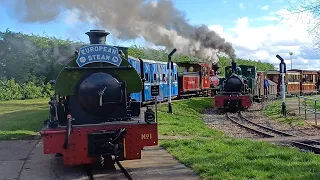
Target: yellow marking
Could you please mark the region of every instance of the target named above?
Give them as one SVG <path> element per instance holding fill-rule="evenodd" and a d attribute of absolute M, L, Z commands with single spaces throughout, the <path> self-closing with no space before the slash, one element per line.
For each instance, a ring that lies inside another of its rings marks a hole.
<path fill-rule="evenodd" d="M 152 139 L 152 137 L 151 133 L 149 134 L 141 134 L 141 139 L 144 140 L 148 140 Z"/>
<path fill-rule="evenodd" d="M 124 159 L 126 159 L 126 149 L 125 138 L 123 139 L 124 151 Z"/>

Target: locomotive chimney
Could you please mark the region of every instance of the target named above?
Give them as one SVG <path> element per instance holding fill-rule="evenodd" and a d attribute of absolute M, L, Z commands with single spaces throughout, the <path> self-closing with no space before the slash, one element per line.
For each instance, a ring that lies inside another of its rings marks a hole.
<path fill-rule="evenodd" d="M 104 31 L 106 30 L 89 30 L 91 31 L 84 33 L 87 34 L 89 36 L 90 44 L 105 44 L 106 42 L 106 37 L 111 33 Z"/>

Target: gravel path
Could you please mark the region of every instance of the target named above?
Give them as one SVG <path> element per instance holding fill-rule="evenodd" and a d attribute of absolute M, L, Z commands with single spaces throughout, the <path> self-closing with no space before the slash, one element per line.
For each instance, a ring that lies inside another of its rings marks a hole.
<path fill-rule="evenodd" d="M 295 126 L 287 124 L 288 123 L 279 122 L 270 119 L 262 114 L 260 110 L 262 105 L 254 105 L 251 109 L 255 109 L 258 111 L 253 111 L 243 112 L 243 116 L 251 120 L 252 121 L 269 127 L 286 132 L 300 136 L 320 136 L 320 129 L 314 127 L 310 125 L 300 126 Z M 215 109 L 207 109 L 204 114 L 204 120 L 207 125 L 211 128 L 224 132 L 228 136 L 236 138 L 261 138 L 262 136 L 258 134 L 253 133 L 245 129 L 240 127 L 229 120 L 223 112 L 220 112 Z"/>
<path fill-rule="evenodd" d="M 247 131 L 247 130 L 236 125 L 229 120 L 227 118 L 225 114 L 223 113 L 221 113 L 214 109 L 207 109 L 205 112 L 204 120 L 207 125 L 211 128 L 219 130 L 224 132 L 226 136 L 227 135 L 236 138 L 261 138 L 262 136 L 258 134 Z"/>

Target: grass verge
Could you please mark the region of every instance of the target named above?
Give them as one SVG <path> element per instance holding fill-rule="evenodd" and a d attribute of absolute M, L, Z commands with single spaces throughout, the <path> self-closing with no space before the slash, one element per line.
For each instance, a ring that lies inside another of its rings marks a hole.
<path fill-rule="evenodd" d="M 173 102 L 173 114 L 168 114 L 167 112 L 168 110 L 167 105 L 164 104 L 160 105 L 158 112 L 158 124 L 159 134 L 164 135 L 177 135 L 187 136 L 210 137 L 215 137 L 223 134 L 217 131 L 213 131 L 204 124 L 201 118 L 202 116 L 202 111 L 206 108 L 212 107 L 213 103 L 213 98 L 196 98 L 198 99 L 193 99 L 178 101 Z"/>
<path fill-rule="evenodd" d="M 39 135 L 39 131 L 43 124 L 43 121 L 47 118 L 48 114 L 48 99 L 33 99 L 31 100 L 24 100 L 4 101 L 0 101 L 0 140 L 20 139 L 29 138 L 34 136 Z"/>
<path fill-rule="evenodd" d="M 158 120 L 159 124 L 159 133 L 170 135 L 184 135 L 193 136 L 193 139 L 177 140 L 161 140 L 160 145 L 168 150 L 173 156 L 186 165 L 194 170 L 198 174 L 205 179 L 320 179 L 320 157 L 312 153 L 302 152 L 294 148 L 285 147 L 273 145 L 265 142 L 253 142 L 248 140 L 234 139 L 222 135 L 222 133 L 206 127 L 201 119 L 204 108 L 211 106 L 212 100 L 205 98 L 191 99 L 185 101 L 173 102 L 173 110 L 174 114 L 170 115 L 166 113 L 167 111 L 166 106 L 161 106 Z M 202 136 L 212 137 L 208 139 L 203 139 Z"/>
<path fill-rule="evenodd" d="M 203 139 L 181 140 L 166 140 L 161 142 L 161 145 L 167 149 L 173 156 L 182 162 L 187 166 L 191 167 L 195 172 L 205 179 L 225 180 L 226 179 L 285 179 L 289 180 L 298 179 L 302 179 L 307 180 L 320 178 L 320 156 L 310 153 L 304 153 L 292 148 L 284 147 L 280 147 L 264 142 L 252 142 L 248 140 L 239 140 L 223 138 L 222 139 L 208 140 Z"/>
<path fill-rule="evenodd" d="M 305 122 L 302 117 L 296 115 L 294 112 L 287 108 L 287 116 L 285 117 L 281 116 L 282 101 L 281 100 L 277 100 L 277 101 L 270 102 L 265 109 L 262 110 L 262 113 L 267 116 L 273 119 L 274 120 L 282 122 L 293 125 L 301 126 L 305 125 Z"/>
<path fill-rule="evenodd" d="M 176 158 L 186 165 L 194 169 L 195 172 L 205 179 L 320 179 L 320 156 L 310 153 L 301 152 L 294 148 L 282 147 L 263 142 L 253 142 L 246 140 L 233 139 L 226 137 L 220 132 L 207 128 L 201 119 L 204 108 L 211 106 L 213 101 L 209 98 L 201 98 L 197 99 L 190 99 L 185 101 L 173 102 L 173 114 L 167 114 L 166 104 L 159 107 L 159 133 L 165 135 L 182 135 L 193 136 L 193 139 L 183 140 L 164 140 L 159 143 L 164 147 Z M 37 134 L 42 125 L 43 120 L 47 117 L 47 99 L 37 99 L 35 100 L 13 101 L 0 102 L 0 119 L 1 123 L 0 132 L 0 139 L 15 139 Z M 200 137 L 210 137 L 210 139 L 204 139 Z"/>

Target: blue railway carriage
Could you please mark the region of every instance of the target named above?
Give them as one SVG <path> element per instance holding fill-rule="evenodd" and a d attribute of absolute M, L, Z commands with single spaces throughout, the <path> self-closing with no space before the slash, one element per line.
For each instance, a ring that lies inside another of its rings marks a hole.
<path fill-rule="evenodd" d="M 135 69 L 138 73 L 143 83 L 143 90 L 138 93 L 132 93 L 131 95 L 132 99 L 141 102 L 145 104 L 154 100 L 155 97 L 151 97 L 151 85 L 159 85 L 160 89 L 160 94 L 157 101 L 162 102 L 168 99 L 169 93 L 169 85 L 167 76 L 168 72 L 167 63 L 163 62 L 136 58 L 129 56 L 128 61 Z M 178 69 L 177 64 L 174 63 L 172 73 L 173 75 L 171 79 L 172 81 L 171 97 L 174 98 L 178 96 Z"/>

